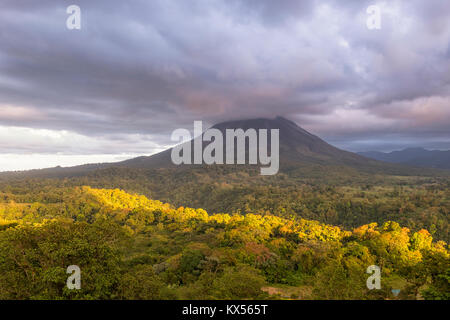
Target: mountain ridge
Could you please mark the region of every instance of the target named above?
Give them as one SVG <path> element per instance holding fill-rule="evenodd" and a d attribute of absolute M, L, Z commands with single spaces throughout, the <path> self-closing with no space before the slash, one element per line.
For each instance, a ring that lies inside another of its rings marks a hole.
<path fill-rule="evenodd" d="M 444 169 L 450 169 L 450 150 L 443 151 L 439 150 L 430 150 L 420 147 L 413 148 L 408 148 L 396 151 L 388 152 L 389 153 L 376 151 L 359 152 L 358 154 L 373 159 L 392 163 L 403 164 L 412 166 L 425 167 Z"/>

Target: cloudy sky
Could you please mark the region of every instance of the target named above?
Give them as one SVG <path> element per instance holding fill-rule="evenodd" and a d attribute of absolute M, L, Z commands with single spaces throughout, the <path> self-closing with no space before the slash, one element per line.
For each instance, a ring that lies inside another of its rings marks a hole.
<path fill-rule="evenodd" d="M 0 171 L 119 160 L 143 154 L 149 155 L 172 145 L 170 134 L 176 128 L 192 128 L 193 120 L 203 120 L 206 126 L 222 121 L 244 118 L 284 116 L 336 146 L 353 151 L 381 150 L 388 151 L 419 145 L 431 149 L 450 149 L 450 2 L 441 0 L 368 1 L 362 0 L 151 0 L 116 1 L 112 0 L 0 0 Z M 67 7 L 74 4 L 81 8 L 81 30 L 70 30 L 66 27 Z M 369 30 L 366 24 L 369 15 L 366 11 L 370 5 L 378 5 L 381 13 L 381 29 Z"/>

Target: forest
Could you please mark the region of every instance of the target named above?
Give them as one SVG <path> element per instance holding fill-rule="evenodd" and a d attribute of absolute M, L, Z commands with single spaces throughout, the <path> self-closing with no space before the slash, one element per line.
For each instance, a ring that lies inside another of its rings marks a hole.
<path fill-rule="evenodd" d="M 152 200 L 141 194 L 122 190 L 77 186 L 83 179 L 47 180 L 1 183 L 0 196 L 0 299 L 446 299 L 450 299 L 450 259 L 447 242 L 448 187 L 427 182 L 415 188 L 406 185 L 389 188 L 375 185 L 364 187 L 323 187 L 307 185 L 284 198 L 286 203 L 271 204 L 270 199 L 283 198 L 268 186 L 252 198 L 247 196 L 247 207 L 223 213 L 209 213 L 201 208 L 191 208 Z M 381 289 L 369 290 L 366 285 L 367 267 L 375 264 L 381 268 Z M 68 265 L 78 265 L 81 270 L 81 290 L 69 290 L 66 285 Z M 376 217 L 378 211 L 386 212 L 378 221 L 359 223 Z M 404 218 L 402 223 L 393 221 L 396 215 Z M 393 296 L 392 289 L 401 290 L 398 296 Z M 368 215 L 364 218 L 357 218 L 363 211 Z M 268 192 L 274 196 L 262 201 Z M 303 199 L 296 202 L 290 201 L 297 197 Z M 419 219 L 411 219 L 410 212 Z M 260 203 L 259 208 L 254 206 L 255 201 Z"/>
<path fill-rule="evenodd" d="M 394 221 L 414 231 L 426 229 L 437 239 L 449 242 L 450 186 L 450 178 L 444 175 L 412 176 L 400 176 L 381 174 L 365 173 L 345 167 L 315 166 L 280 172 L 274 176 L 260 176 L 258 168 L 250 167 L 203 166 L 174 169 L 106 168 L 81 175 L 74 174 L 49 178 L 45 176 L 34 176 L 28 171 L 24 177 L 17 174 L 12 178 L 0 174 L 0 190 L 5 201 L 12 194 L 23 202 L 42 202 L 42 194 L 51 194 L 53 189 L 88 185 L 95 188 L 120 189 L 169 203 L 176 207 L 184 206 L 204 209 L 210 213 L 248 214 L 271 215 L 287 218 L 303 218 L 350 229 L 374 222 L 381 224 L 388 221 Z"/>

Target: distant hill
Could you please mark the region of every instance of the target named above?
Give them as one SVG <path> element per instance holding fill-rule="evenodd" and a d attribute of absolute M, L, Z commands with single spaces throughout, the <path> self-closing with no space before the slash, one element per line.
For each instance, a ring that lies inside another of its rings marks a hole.
<path fill-rule="evenodd" d="M 392 163 L 403 164 L 414 166 L 435 168 L 446 169 L 450 169 L 450 150 L 446 151 L 432 150 L 432 151 L 421 148 L 409 148 L 399 151 L 395 151 L 388 153 L 373 151 L 365 152 L 361 152 L 357 154 L 373 159 Z"/>

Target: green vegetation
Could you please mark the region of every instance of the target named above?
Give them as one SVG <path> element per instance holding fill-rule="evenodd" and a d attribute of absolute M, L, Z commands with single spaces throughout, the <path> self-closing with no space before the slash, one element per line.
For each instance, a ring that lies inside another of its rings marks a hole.
<path fill-rule="evenodd" d="M 209 214 L 204 210 L 181 207 L 177 208 L 165 203 L 116 189 L 97 189 L 90 187 L 74 187 L 70 185 L 82 182 L 83 178 L 62 180 L 40 180 L 33 184 L 22 182 L 4 184 L 0 197 L 0 298 L 7 299 L 262 299 L 271 298 L 334 299 L 394 299 L 390 289 L 402 289 L 397 299 L 449 299 L 450 260 L 447 244 L 443 241 L 434 241 L 430 232 L 445 231 L 446 226 L 435 225 L 434 230 L 410 230 L 396 222 L 370 223 L 352 229 L 301 218 L 335 209 L 336 214 L 345 209 L 337 205 L 349 201 L 348 212 L 357 216 L 369 208 L 385 203 L 380 212 L 394 212 L 408 200 L 415 199 L 414 208 L 403 208 L 407 212 L 421 212 L 436 210 L 437 219 L 448 214 L 448 189 L 438 184 L 420 186 L 415 189 L 407 186 L 390 188 L 375 185 L 358 191 L 358 187 L 338 187 L 328 190 L 315 186 L 304 186 L 297 189 L 298 195 L 287 193 L 286 203 L 301 196 L 305 204 L 292 214 L 289 206 L 281 213 L 282 203 L 277 208 L 279 216 L 272 214 L 267 207 L 269 199 L 277 199 L 276 193 L 265 201 L 257 196 L 254 200 L 262 204 L 263 215 L 246 209 L 244 214 L 235 213 Z M 66 267 L 73 264 L 81 267 L 82 290 L 67 290 L 66 285 Z M 374 264 L 382 268 L 382 290 L 368 290 L 366 286 L 367 267 Z M 397 192 L 390 199 L 388 192 Z M 422 226 L 417 220 L 415 227 Z"/>
<path fill-rule="evenodd" d="M 45 202 L 42 193 L 51 198 L 52 189 L 87 185 L 97 188 L 119 188 L 128 192 L 141 194 L 177 206 L 186 206 L 205 209 L 208 213 L 268 214 L 288 218 L 303 218 L 351 229 L 361 225 L 376 222 L 380 225 L 388 221 L 395 221 L 413 231 L 427 229 L 435 239 L 449 242 L 450 186 L 450 178 L 444 177 L 391 176 L 356 172 L 347 167 L 319 166 L 285 170 L 274 176 L 260 176 L 258 168 L 226 166 L 191 166 L 174 169 L 145 169 L 111 168 L 94 171 L 86 175 L 54 179 L 26 178 L 7 179 L 0 175 L 0 197 L 7 200 L 11 193 L 22 202 Z"/>

